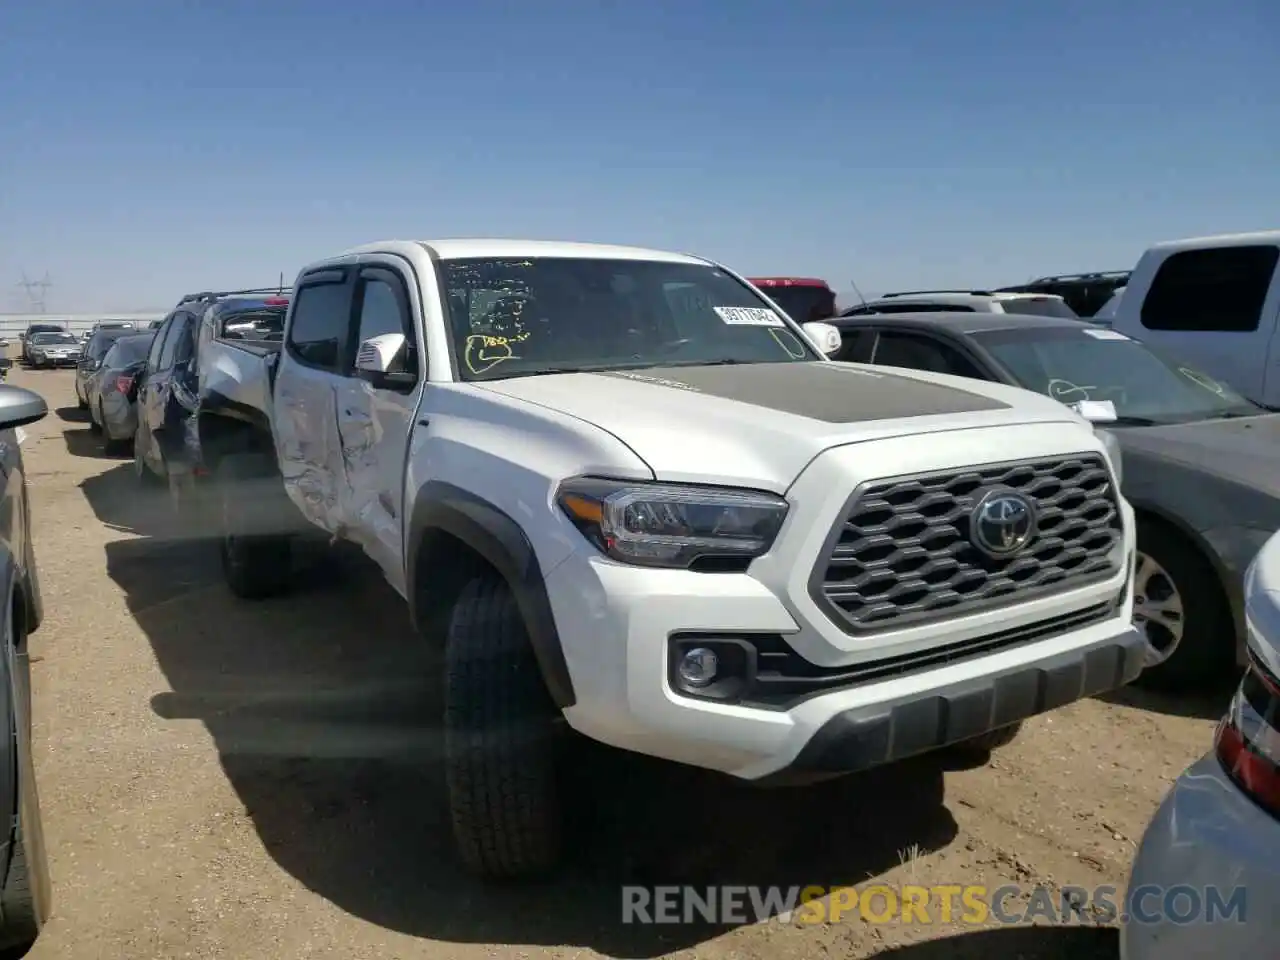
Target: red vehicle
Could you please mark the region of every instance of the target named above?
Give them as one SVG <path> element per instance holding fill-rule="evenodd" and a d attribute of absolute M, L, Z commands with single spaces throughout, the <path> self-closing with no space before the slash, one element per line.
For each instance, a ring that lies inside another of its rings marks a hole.
<path fill-rule="evenodd" d="M 824 280 L 813 278 L 774 277 L 770 278 L 748 278 L 750 282 L 761 290 L 798 323 L 827 320 L 835 316 L 835 294 Z"/>

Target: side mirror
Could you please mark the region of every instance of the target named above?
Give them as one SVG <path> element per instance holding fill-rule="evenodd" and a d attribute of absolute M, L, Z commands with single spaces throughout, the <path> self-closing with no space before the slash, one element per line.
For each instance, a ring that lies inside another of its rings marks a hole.
<path fill-rule="evenodd" d="M 802 328 L 816 347 L 825 355 L 830 356 L 838 352 L 842 345 L 842 339 L 839 329 L 829 323 L 817 321 L 803 323 Z"/>
<path fill-rule="evenodd" d="M 417 383 L 417 373 L 409 367 L 410 352 L 407 338 L 402 333 L 390 333 L 367 339 L 360 344 L 355 361 L 356 372 L 359 377 L 369 382 L 376 388 L 402 391 L 411 390 Z"/>
<path fill-rule="evenodd" d="M 1118 418 L 1113 401 L 1082 400 L 1068 405 L 1082 417 L 1092 423 L 1114 423 Z"/>
<path fill-rule="evenodd" d="M 9 385 L 0 385 L 0 429 L 13 429 L 39 421 L 47 415 L 48 409 L 46 402 L 40 395 L 29 390 Z"/>

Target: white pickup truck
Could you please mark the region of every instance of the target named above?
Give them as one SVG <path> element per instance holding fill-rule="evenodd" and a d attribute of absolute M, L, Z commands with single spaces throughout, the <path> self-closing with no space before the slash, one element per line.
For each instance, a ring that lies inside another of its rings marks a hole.
<path fill-rule="evenodd" d="M 561 724 L 606 744 L 769 784 L 854 772 L 952 744 L 998 744 L 1026 717 L 1129 682 L 1142 670 L 1145 642 L 1132 626 L 1133 512 L 1119 493 L 1120 458 L 1114 443 L 1061 403 L 1013 388 L 937 374 L 836 363 L 822 354 L 838 347 L 827 324 L 798 326 L 739 274 L 697 257 L 627 247 L 507 240 L 372 243 L 302 269 L 279 344 L 219 341 L 202 346 L 200 447 L 223 503 L 223 555 L 231 589 L 255 597 L 286 587 L 292 512 L 325 533 L 359 543 L 409 605 L 420 633 L 445 649 L 445 763 L 455 834 L 464 862 L 482 876 L 515 876 L 551 867 L 560 849 L 553 733 Z"/>
<path fill-rule="evenodd" d="M 1113 329 L 1187 361 L 1263 406 L 1280 409 L 1280 244 L 1280 231 L 1271 231 L 1192 238 L 1155 244 L 1141 256 L 1109 321 Z"/>

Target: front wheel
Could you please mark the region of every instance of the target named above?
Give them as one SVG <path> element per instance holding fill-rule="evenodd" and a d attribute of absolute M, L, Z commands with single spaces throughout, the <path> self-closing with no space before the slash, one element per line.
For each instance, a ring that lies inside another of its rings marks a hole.
<path fill-rule="evenodd" d="M 222 523 L 220 550 L 224 577 L 231 592 L 242 599 L 263 599 L 283 593 L 288 589 L 291 578 L 292 546 L 289 536 L 262 533 L 255 529 L 253 508 L 260 493 L 257 482 L 274 476 L 274 465 L 266 457 L 254 454 L 228 454 L 218 464 L 216 478 Z"/>
<path fill-rule="evenodd" d="M 1235 662 L 1235 626 L 1214 568 L 1201 553 L 1166 527 L 1140 520 L 1137 533 L 1137 557 L 1134 578 L 1134 623 L 1146 636 L 1148 643 L 1146 667 L 1136 682 L 1142 686 L 1178 693 L 1206 685 L 1233 667 Z"/>
<path fill-rule="evenodd" d="M 560 855 L 562 823 L 556 779 L 555 706 L 547 692 L 514 597 L 507 583 L 493 574 L 472 580 L 463 590 L 453 608 L 447 636 L 445 662 L 445 771 L 453 831 L 460 856 L 468 871 L 490 879 L 511 879 L 535 875 L 555 867 Z"/>

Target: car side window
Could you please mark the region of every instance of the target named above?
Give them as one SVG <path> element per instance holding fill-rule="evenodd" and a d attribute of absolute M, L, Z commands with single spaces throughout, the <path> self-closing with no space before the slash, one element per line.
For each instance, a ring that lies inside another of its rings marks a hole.
<path fill-rule="evenodd" d="M 167 335 L 172 328 L 175 315 L 171 315 L 163 323 L 157 332 L 148 355 L 147 364 L 148 370 L 154 371 L 159 369 L 160 358 Z"/>
<path fill-rule="evenodd" d="M 1280 248 L 1273 244 L 1184 251 L 1172 254 L 1159 266 L 1141 306 L 1140 316 L 1143 327 L 1150 330 L 1192 332 L 1251 332 L 1258 329 L 1263 308 L 1280 258 Z"/>
<path fill-rule="evenodd" d="M 189 329 L 190 315 L 184 312 L 176 315 L 171 323 L 159 356 L 157 369 L 163 371 L 169 370 L 175 365 L 177 352 L 180 345 Z"/>
<path fill-rule="evenodd" d="M 357 333 L 353 357 L 360 344 L 374 337 L 394 333 L 402 334 L 407 340 L 406 372 L 417 374 L 420 368 L 415 331 L 411 320 L 409 301 L 403 280 L 391 270 L 379 268 L 367 268 L 361 272 L 356 294 L 357 302 L 356 328 Z"/>
<path fill-rule="evenodd" d="M 841 331 L 842 347 L 832 359 L 843 362 L 870 363 L 876 338 L 876 330 L 868 328 L 855 328 Z"/>
<path fill-rule="evenodd" d="M 191 360 L 194 353 L 194 340 L 197 323 L 195 316 L 189 313 L 184 313 L 181 318 L 181 324 L 174 336 L 175 343 L 173 357 L 173 365 L 186 364 Z"/>
<path fill-rule="evenodd" d="M 872 362 L 878 365 L 888 365 L 979 379 L 988 379 L 973 363 L 956 349 L 934 338 L 923 334 L 894 331 L 882 331 L 874 348 Z"/>
<path fill-rule="evenodd" d="M 352 290 L 344 270 L 327 269 L 313 273 L 303 278 L 294 296 L 286 341 L 286 347 L 293 358 L 306 365 L 336 373 L 342 370 L 351 328 Z"/>

